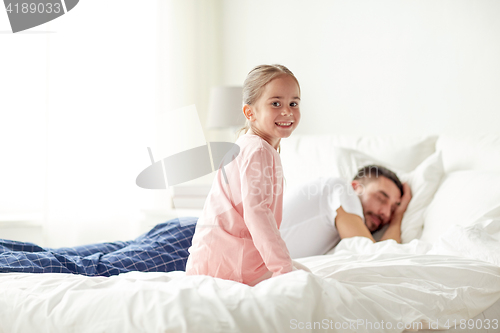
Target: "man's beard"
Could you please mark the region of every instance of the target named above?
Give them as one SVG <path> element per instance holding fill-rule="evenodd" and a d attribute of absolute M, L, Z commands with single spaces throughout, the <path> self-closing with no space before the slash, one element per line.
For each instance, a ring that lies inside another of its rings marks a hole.
<path fill-rule="evenodd" d="M 370 231 L 371 234 L 373 234 L 383 228 L 386 224 L 380 223 L 378 227 L 373 231 Z"/>
<path fill-rule="evenodd" d="M 370 217 L 370 221 L 373 226 L 373 221 L 371 217 L 376 217 L 380 222 L 376 228 L 374 229 L 376 230 L 370 230 L 372 229 L 368 228 L 370 232 L 372 234 L 383 228 L 385 225 L 386 224 L 382 216 L 381 216 L 370 212 L 365 215 L 365 220 L 369 219 L 368 218 L 369 215 Z"/>

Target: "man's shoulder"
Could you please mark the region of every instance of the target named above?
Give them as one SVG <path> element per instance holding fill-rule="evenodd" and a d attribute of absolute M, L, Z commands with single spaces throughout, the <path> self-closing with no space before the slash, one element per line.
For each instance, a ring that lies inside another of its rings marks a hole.
<path fill-rule="evenodd" d="M 339 177 L 320 177 L 319 176 L 318 181 L 320 181 L 326 186 L 339 186 L 346 187 L 350 184 L 349 183 L 346 179 Z"/>
<path fill-rule="evenodd" d="M 321 198 L 325 198 L 329 197 L 335 193 L 348 193 L 350 189 L 349 187 L 350 185 L 347 180 L 339 177 L 317 177 L 301 183 L 295 186 L 289 191 L 291 195 L 297 195 L 297 193 L 307 193 L 308 200 L 310 200 L 314 197 Z"/>
<path fill-rule="evenodd" d="M 323 194 L 328 194 L 329 198 L 325 200 L 332 214 L 337 215 L 334 213 L 341 205 L 346 213 L 357 215 L 364 221 L 363 208 L 360 200 L 350 182 L 343 178 L 337 177 L 323 178 L 324 186 Z"/>
<path fill-rule="evenodd" d="M 324 195 L 326 194 L 341 193 L 347 193 L 351 189 L 350 184 L 346 179 L 339 177 L 319 177 L 313 181 L 320 189 L 321 187 L 321 191 Z"/>

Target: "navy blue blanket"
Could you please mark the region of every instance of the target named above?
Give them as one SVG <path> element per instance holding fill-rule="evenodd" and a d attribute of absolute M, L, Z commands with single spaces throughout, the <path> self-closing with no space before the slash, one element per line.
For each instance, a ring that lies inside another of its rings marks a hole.
<path fill-rule="evenodd" d="M 50 248 L 43 248 L 34 244 L 0 239 L 0 272 L 49 273 L 70 273 L 91 276 L 109 276 L 132 271 L 155 272 L 184 271 L 188 255 L 188 249 L 191 245 L 192 238 L 196 224 L 197 218 L 191 217 L 184 217 L 179 219 L 174 219 L 157 225 L 152 230 L 132 241 L 95 244 L 75 247 L 54 249 Z"/>

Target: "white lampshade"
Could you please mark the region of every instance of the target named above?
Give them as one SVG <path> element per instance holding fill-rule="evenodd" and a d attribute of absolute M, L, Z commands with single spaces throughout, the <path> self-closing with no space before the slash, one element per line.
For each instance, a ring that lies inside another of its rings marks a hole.
<path fill-rule="evenodd" d="M 207 124 L 207 129 L 222 128 L 227 128 L 242 127 L 246 121 L 242 111 L 242 87 L 238 86 L 219 86 L 212 88 L 211 92 Z"/>

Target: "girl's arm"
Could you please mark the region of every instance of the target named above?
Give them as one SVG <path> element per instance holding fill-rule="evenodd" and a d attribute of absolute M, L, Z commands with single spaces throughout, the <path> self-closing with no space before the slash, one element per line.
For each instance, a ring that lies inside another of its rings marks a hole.
<path fill-rule="evenodd" d="M 275 176 L 273 170 L 273 158 L 272 153 L 263 149 L 258 149 L 251 157 L 247 166 L 241 173 L 244 220 L 254 243 L 268 269 L 273 272 L 273 276 L 275 276 L 292 271 L 293 267 L 292 261 L 285 243 L 281 237 L 273 211 L 271 209 L 274 197 L 281 198 L 278 203 L 276 209 L 282 210 L 282 196 L 280 192 L 278 195 L 272 191 L 279 190 L 281 192 L 282 188 L 277 189 L 273 186 Z"/>

